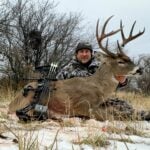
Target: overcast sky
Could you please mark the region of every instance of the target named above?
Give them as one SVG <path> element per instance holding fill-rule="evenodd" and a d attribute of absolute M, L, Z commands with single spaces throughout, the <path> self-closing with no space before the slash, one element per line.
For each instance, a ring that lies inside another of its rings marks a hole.
<path fill-rule="evenodd" d="M 135 29 L 135 32 L 138 32 L 140 30 L 142 31 L 145 26 L 146 30 L 144 34 L 140 37 L 127 45 L 126 48 L 128 50 L 128 54 L 132 56 L 137 56 L 144 53 L 145 54 L 150 54 L 150 0 L 55 0 L 59 2 L 59 4 L 57 8 L 59 12 L 67 12 L 65 13 L 74 12 L 81 12 L 85 19 L 88 23 L 88 25 L 93 26 L 93 29 L 91 28 L 93 31 L 96 25 L 97 19 L 100 19 L 100 21 L 103 21 L 109 17 L 109 16 L 114 15 L 114 16 L 110 23 L 112 27 L 116 28 L 119 27 L 119 23 L 121 19 L 123 20 L 124 28 L 125 32 L 129 33 L 128 32 L 132 25 L 135 20 L 137 21 Z"/>

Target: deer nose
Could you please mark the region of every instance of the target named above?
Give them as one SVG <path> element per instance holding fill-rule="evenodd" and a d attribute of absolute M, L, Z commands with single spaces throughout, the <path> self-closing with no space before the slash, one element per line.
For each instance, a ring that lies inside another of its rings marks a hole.
<path fill-rule="evenodd" d="M 144 74 L 143 73 L 143 68 L 139 68 L 136 70 L 136 74 L 137 73 L 140 75 Z"/>

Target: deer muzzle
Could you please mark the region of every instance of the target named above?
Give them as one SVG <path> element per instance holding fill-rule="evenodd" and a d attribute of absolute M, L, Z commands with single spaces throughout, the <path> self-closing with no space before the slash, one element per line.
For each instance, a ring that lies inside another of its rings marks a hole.
<path fill-rule="evenodd" d="M 142 75 L 143 73 L 143 69 L 140 67 L 135 67 L 130 73 L 129 71 L 129 76 L 132 75 L 130 76 L 135 75 Z"/>

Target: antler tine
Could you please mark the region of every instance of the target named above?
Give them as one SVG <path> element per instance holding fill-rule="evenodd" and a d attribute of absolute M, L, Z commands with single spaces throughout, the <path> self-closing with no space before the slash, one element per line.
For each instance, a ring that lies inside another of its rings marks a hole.
<path fill-rule="evenodd" d="M 135 20 L 131 28 L 131 30 L 129 36 L 132 36 L 133 30 L 135 26 L 136 22 Z"/>
<path fill-rule="evenodd" d="M 110 16 L 105 22 L 102 28 L 102 31 L 100 37 L 99 34 L 98 29 L 99 23 L 99 19 L 97 22 L 96 31 L 96 35 L 99 46 L 105 53 L 113 57 L 114 57 L 117 55 L 113 53 L 108 50 L 108 38 L 107 40 L 105 48 L 102 44 L 102 40 L 119 32 L 121 29 L 118 29 L 114 31 L 112 31 L 106 34 L 105 31 L 107 25 L 110 20 L 113 16 Z"/>
<path fill-rule="evenodd" d="M 131 28 L 131 30 L 128 37 L 126 39 L 125 37 L 122 24 L 122 21 L 120 21 L 121 34 L 123 42 L 122 42 L 121 46 L 124 47 L 126 44 L 140 36 L 145 32 L 145 27 L 142 32 L 140 31 L 138 32 L 140 33 L 138 33 L 134 35 L 133 36 L 133 32 L 136 22 L 137 21 L 134 22 Z"/>
<path fill-rule="evenodd" d="M 105 30 L 108 23 L 113 16 L 110 16 L 106 21 L 104 24 L 103 28 L 102 29 L 102 34 L 106 36 L 107 37 L 115 34 L 121 30 L 119 29 L 115 31 L 112 31 L 106 34 L 105 35 Z M 105 37 L 104 36 L 104 38 L 105 38 Z"/>
<path fill-rule="evenodd" d="M 123 30 L 122 19 L 120 22 L 120 26 L 121 32 L 122 40 L 125 41 L 125 36 Z"/>
<path fill-rule="evenodd" d="M 120 45 L 118 39 L 117 41 L 118 50 L 118 54 L 120 54 L 126 56 L 126 55 L 123 51 L 121 46 Z"/>

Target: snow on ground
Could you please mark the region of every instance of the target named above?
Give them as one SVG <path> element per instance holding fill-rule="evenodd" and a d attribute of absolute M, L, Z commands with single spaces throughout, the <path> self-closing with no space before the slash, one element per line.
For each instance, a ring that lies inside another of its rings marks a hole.
<path fill-rule="evenodd" d="M 77 118 L 65 118 L 61 121 L 48 120 L 44 122 L 39 122 L 35 121 L 31 123 L 24 123 L 19 121 L 15 115 L 7 116 L 7 107 L 3 106 L 4 107 L 0 107 L 0 150 L 27 150 L 27 147 L 32 146 L 32 150 L 46 150 L 44 149 L 51 150 L 56 150 L 54 149 L 61 150 L 150 150 L 150 122 L 144 121 L 106 121 L 102 122 L 92 119 L 88 120 L 84 120 Z M 99 138 L 97 137 L 101 137 L 101 139 L 105 139 L 109 145 L 107 145 L 104 147 L 95 145 L 94 139 Z M 85 138 L 88 143 L 82 142 Z"/>
<path fill-rule="evenodd" d="M 47 149 L 70 150 L 129 150 L 150 150 L 150 123 L 145 121 L 127 122 L 117 121 L 113 121 L 109 122 L 109 121 L 102 122 L 92 119 L 84 121 L 78 118 L 66 118 L 61 122 L 50 120 L 43 122 L 34 122 L 25 124 L 20 122 L 15 118 L 9 118 L 6 116 L 0 119 L 0 150 L 19 150 L 19 145 L 25 147 L 35 144 L 33 150 L 37 147 L 41 150 Z M 109 141 L 109 145 L 102 147 L 92 146 L 92 140 L 90 144 L 78 144 L 85 139 L 89 138 L 94 139 L 97 135 L 105 138 Z M 132 132 L 133 129 L 134 135 Z"/>

